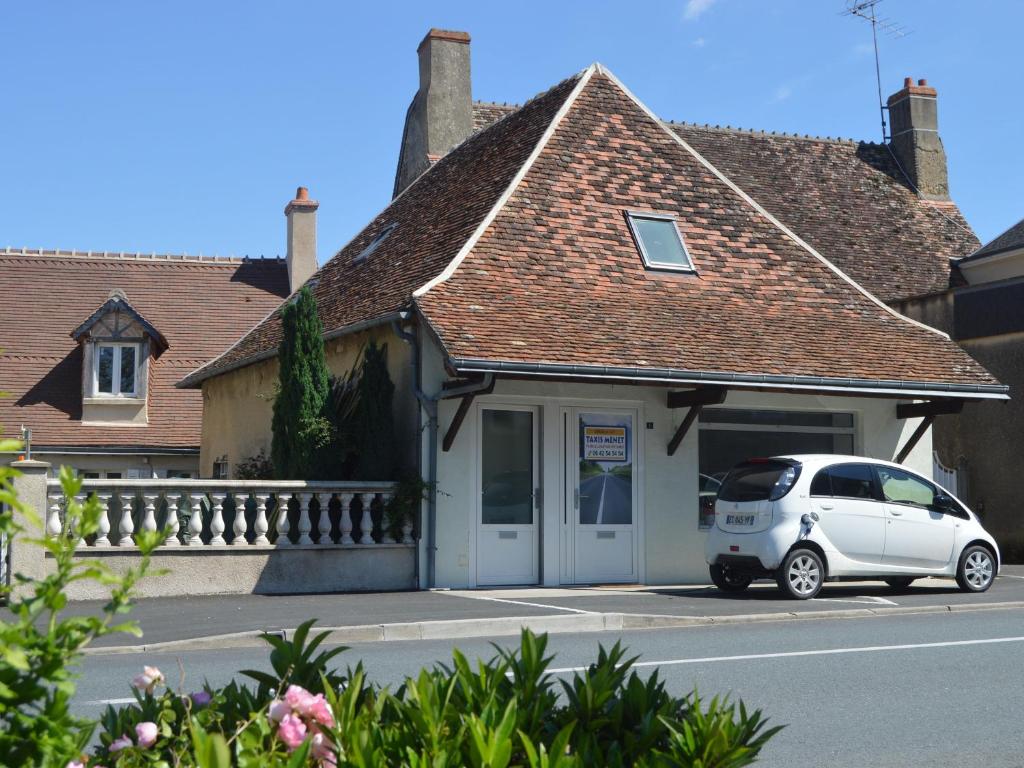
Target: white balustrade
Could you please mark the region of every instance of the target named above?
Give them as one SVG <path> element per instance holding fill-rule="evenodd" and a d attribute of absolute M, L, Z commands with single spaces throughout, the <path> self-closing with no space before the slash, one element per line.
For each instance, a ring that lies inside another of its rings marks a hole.
<path fill-rule="evenodd" d="M 350 511 L 350 507 L 354 496 L 352 493 L 343 493 L 339 494 L 340 508 L 340 515 L 339 526 L 341 534 L 340 544 L 345 545 L 353 545 L 355 542 L 351 535 L 353 527 Z"/>
<path fill-rule="evenodd" d="M 235 513 L 233 527 L 234 538 L 232 540 L 231 544 L 237 546 L 246 545 L 248 544 L 246 536 L 248 527 L 245 515 L 248 498 L 248 494 L 236 493 L 233 496 L 235 507 Z"/>
<path fill-rule="evenodd" d="M 267 537 L 268 525 L 266 506 L 270 495 L 262 490 L 257 490 L 254 495 L 256 503 L 256 518 L 254 524 L 254 528 L 256 536 L 253 543 L 258 546 L 268 546 L 270 543 Z"/>
<path fill-rule="evenodd" d="M 277 501 L 277 536 L 276 545 L 279 547 L 290 547 L 292 543 L 289 537 L 290 529 L 290 525 L 288 517 L 289 511 L 289 501 L 291 496 L 290 492 L 278 491 L 276 495 Z"/>
<path fill-rule="evenodd" d="M 322 546 L 327 546 L 333 544 L 331 537 L 331 523 L 329 513 L 330 501 L 333 495 L 329 493 L 321 494 L 316 492 L 313 496 L 317 503 L 319 512 L 318 525 L 318 531 L 319 535 L 318 544 Z"/>
<path fill-rule="evenodd" d="M 109 539 L 110 525 L 109 515 L 110 507 L 110 501 L 113 495 L 111 492 L 103 490 L 97 493 L 97 498 L 100 505 L 100 516 L 98 522 L 98 533 L 94 543 L 95 547 L 108 547 L 112 544 Z"/>
<path fill-rule="evenodd" d="M 371 510 L 374 494 L 357 494 L 357 496 L 362 502 L 362 515 L 360 524 L 361 536 L 359 544 L 372 544 L 376 543 L 372 535 L 373 524 Z"/>
<path fill-rule="evenodd" d="M 307 493 L 299 493 L 300 504 L 298 526 L 299 536 L 298 545 L 309 545 L 313 544 L 310 534 L 311 530 L 310 504 L 313 494 Z"/>
<path fill-rule="evenodd" d="M 294 546 L 289 534 L 296 528 L 296 545 L 330 548 L 358 545 L 413 545 L 411 520 L 400 525 L 401 539 L 396 542 L 397 532 L 388 527 L 387 508 L 395 496 L 392 483 L 279 481 L 270 489 L 256 481 L 210 481 L 156 478 L 143 480 L 97 479 L 85 480 L 81 493 L 75 500 L 79 503 L 94 495 L 101 511 L 94 542 L 80 541 L 80 527 L 65 520 L 63 495 L 57 480 L 48 481 L 45 517 L 45 533 L 50 536 L 68 535 L 79 539 L 79 545 L 86 548 L 122 547 L 136 548 L 135 506 L 138 502 L 139 531 L 158 531 L 157 514 L 162 504 L 166 507 L 164 546 L 200 548 L 225 544 L 225 527 L 232 528 L 231 546 L 270 547 L 270 527 L 276 528 L 276 547 Z M 330 509 L 334 497 L 338 500 L 339 512 L 336 539 Z M 354 537 L 353 502 L 360 511 L 358 541 Z M 298 509 L 297 521 L 289 521 L 289 503 L 294 496 Z M 230 497 L 235 501 L 230 521 L 225 521 L 225 501 Z M 382 517 L 380 527 L 374 528 L 374 506 L 379 500 Z M 246 515 L 249 497 L 253 499 L 254 513 L 251 525 Z M 276 503 L 276 521 L 272 527 L 269 512 L 271 502 Z M 209 519 L 204 520 L 204 507 L 209 499 Z M 314 532 L 312 509 L 319 510 Z M 179 515 L 187 515 L 187 525 L 179 524 Z"/>
<path fill-rule="evenodd" d="M 180 546 L 180 542 L 178 538 L 179 528 L 179 520 L 178 516 L 181 497 L 178 493 L 172 491 L 167 493 L 165 497 L 166 503 L 166 516 L 165 526 L 168 530 L 168 535 L 164 542 L 164 546 Z"/>
<path fill-rule="evenodd" d="M 82 547 L 86 546 L 85 539 L 79 534 L 78 530 L 73 530 L 79 527 L 80 523 L 79 519 L 79 525 L 68 525 L 68 533 L 76 538 L 76 547 Z M 79 510 L 79 515 L 82 514 L 86 498 L 86 494 L 79 493 L 75 496 L 75 500 L 77 503 Z"/>
<path fill-rule="evenodd" d="M 133 538 L 134 528 L 134 523 L 132 518 L 133 504 L 135 494 L 123 494 L 115 492 L 120 501 L 121 507 L 121 516 L 119 525 L 120 537 L 118 542 L 118 546 L 123 547 L 133 547 L 135 543 Z"/>
<path fill-rule="evenodd" d="M 210 525 L 210 530 L 211 534 L 210 545 L 223 545 L 226 543 L 223 535 L 225 528 L 223 517 L 223 503 L 227 496 L 225 492 L 212 492 L 210 496 L 212 504 L 212 513 Z"/>

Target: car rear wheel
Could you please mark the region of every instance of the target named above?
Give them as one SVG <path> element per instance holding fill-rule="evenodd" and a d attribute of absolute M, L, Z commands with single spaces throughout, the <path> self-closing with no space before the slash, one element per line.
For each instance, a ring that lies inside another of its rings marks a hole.
<path fill-rule="evenodd" d="M 721 590 L 727 592 L 742 592 L 753 582 L 751 577 L 736 572 L 728 567 L 717 564 L 709 565 L 709 571 L 711 579 L 715 586 Z"/>
<path fill-rule="evenodd" d="M 959 561 L 956 576 L 957 583 L 963 591 L 983 593 L 989 588 L 994 580 L 995 570 L 995 563 L 991 552 L 986 547 L 975 545 L 966 549 L 962 554 Z"/>
<path fill-rule="evenodd" d="M 777 582 L 780 589 L 787 595 L 792 598 L 804 600 L 814 598 L 820 591 L 824 583 L 825 569 L 821 557 L 811 549 L 796 549 L 788 554 L 777 574 Z"/>
<path fill-rule="evenodd" d="M 884 580 L 889 587 L 895 590 L 902 590 L 908 588 L 915 580 L 914 578 L 902 577 L 894 577 L 892 578 L 888 578 Z"/>

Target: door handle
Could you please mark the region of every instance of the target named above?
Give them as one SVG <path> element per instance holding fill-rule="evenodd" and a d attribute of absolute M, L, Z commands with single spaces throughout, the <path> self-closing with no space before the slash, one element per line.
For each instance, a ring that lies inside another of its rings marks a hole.
<path fill-rule="evenodd" d="M 889 511 L 890 515 L 895 516 L 902 516 L 902 511 L 901 511 L 890 509 Z"/>
<path fill-rule="evenodd" d="M 834 504 L 828 503 L 829 504 L 823 503 L 819 503 L 819 505 L 820 509 L 825 510 L 833 510 L 834 508 Z"/>

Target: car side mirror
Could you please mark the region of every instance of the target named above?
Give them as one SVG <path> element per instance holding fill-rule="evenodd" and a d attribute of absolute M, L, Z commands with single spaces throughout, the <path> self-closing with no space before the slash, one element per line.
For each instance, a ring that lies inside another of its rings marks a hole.
<path fill-rule="evenodd" d="M 941 492 L 936 494 L 933 501 L 933 507 L 936 511 L 945 512 L 955 510 L 955 504 L 951 496 Z"/>

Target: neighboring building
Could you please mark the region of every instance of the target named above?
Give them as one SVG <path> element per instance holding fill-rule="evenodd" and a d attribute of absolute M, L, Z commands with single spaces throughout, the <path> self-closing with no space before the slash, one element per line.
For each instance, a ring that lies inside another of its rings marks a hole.
<path fill-rule="evenodd" d="M 936 450 L 943 463 L 958 470 L 959 492 L 981 516 L 986 526 L 997 537 L 1007 556 L 1020 563 L 1024 557 L 1024 537 L 1017 480 L 1024 462 L 1024 402 L 1019 396 L 1024 387 L 1024 221 L 1019 222 L 987 244 L 953 264 L 954 288 L 905 301 L 901 308 L 907 314 L 949 333 L 969 354 L 1010 387 L 1011 402 L 966 404 L 961 414 L 944 417 L 937 422 L 934 440 Z"/>
<path fill-rule="evenodd" d="M 518 108 L 471 102 L 467 35 L 433 30 L 420 45 L 420 87 L 407 116 L 393 201 L 319 271 L 312 285 L 324 324 L 329 366 L 346 372 L 369 337 L 388 344 L 398 424 L 407 457 L 439 491 L 423 506 L 420 586 L 618 582 L 674 583 L 705 579 L 703 503 L 723 472 L 739 459 L 783 452 L 837 452 L 898 459 L 923 472 L 931 472 L 931 420 L 963 400 L 1006 399 L 1006 388 L 943 334 L 902 316 L 859 285 L 890 301 L 948 287 L 948 259 L 977 244 L 953 203 L 928 200 L 911 189 L 888 147 L 663 123 L 604 68 L 595 64 Z M 217 457 L 242 457 L 268 448 L 280 318 L 276 312 L 236 344 L 180 383 L 204 391 L 202 470 L 209 474 Z"/>
<path fill-rule="evenodd" d="M 202 405 L 200 393 L 176 389 L 174 383 L 203 360 L 221 351 L 263 319 L 288 293 L 288 271 L 284 260 L 224 258 L 12 249 L 0 250 L 0 280 L 6 295 L 0 345 L 0 420 L 6 437 L 17 437 L 23 427 L 31 432 L 31 457 L 51 462 L 55 468 L 66 464 L 91 477 L 197 477 Z"/>

